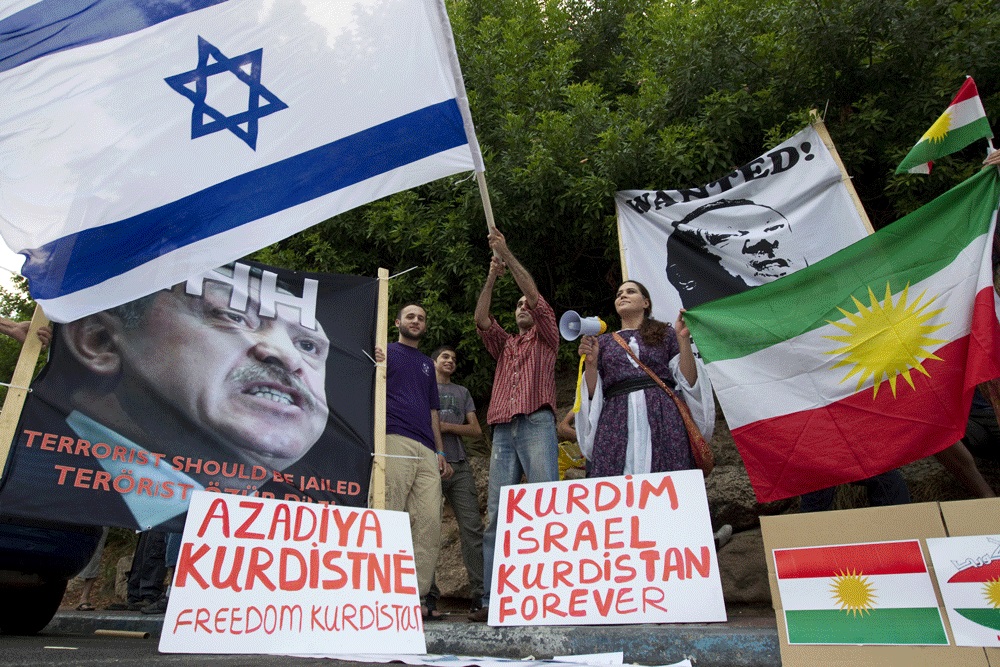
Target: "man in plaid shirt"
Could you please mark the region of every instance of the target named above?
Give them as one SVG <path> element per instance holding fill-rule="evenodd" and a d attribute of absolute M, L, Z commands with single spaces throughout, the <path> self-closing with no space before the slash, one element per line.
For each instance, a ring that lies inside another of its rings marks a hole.
<path fill-rule="evenodd" d="M 486 282 L 477 302 L 475 317 L 478 332 L 491 355 L 498 361 L 487 419 L 494 430 L 490 469 L 486 529 L 483 539 L 484 561 L 484 586 L 483 607 L 469 617 L 477 621 L 487 621 L 492 580 L 499 500 L 501 487 L 520 483 L 523 474 L 529 483 L 558 480 L 557 443 L 555 417 L 555 363 L 559 340 L 555 315 L 551 307 L 539 293 L 533 278 L 510 251 L 502 234 L 494 228 L 487 239 L 494 252 Z M 523 293 L 514 310 L 519 333 L 513 335 L 505 331 L 490 313 L 492 294 L 496 280 L 508 270 Z"/>

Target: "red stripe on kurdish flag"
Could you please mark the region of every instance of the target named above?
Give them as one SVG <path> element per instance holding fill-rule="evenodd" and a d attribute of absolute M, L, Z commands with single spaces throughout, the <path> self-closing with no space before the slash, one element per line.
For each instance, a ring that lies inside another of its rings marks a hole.
<path fill-rule="evenodd" d="M 898 542 L 814 547 L 788 549 L 776 549 L 774 553 L 777 577 L 781 579 L 831 577 L 847 572 L 854 572 L 865 575 L 911 574 L 927 572 L 919 543 L 915 540 Z"/>
<path fill-rule="evenodd" d="M 978 91 L 974 81 L 971 77 L 966 79 L 960 89 L 951 103 L 953 105 L 971 98 L 978 96 Z"/>
<path fill-rule="evenodd" d="M 1000 579 L 1000 560 L 996 560 L 981 566 L 972 567 L 961 570 L 948 579 L 948 583 L 977 583 L 986 582 L 991 580 Z"/>
<path fill-rule="evenodd" d="M 1000 376 L 1000 360 L 992 351 L 1000 347 L 1000 326 L 997 322 L 993 288 L 988 286 L 976 294 L 971 335 L 960 338 L 934 351 L 942 359 L 922 362 L 930 377 L 912 370 L 913 390 L 900 377 L 895 398 L 885 381 L 873 401 L 871 387 L 822 407 L 754 422 L 731 431 L 760 502 L 769 502 L 870 477 L 939 452 L 962 438 L 975 384 Z"/>

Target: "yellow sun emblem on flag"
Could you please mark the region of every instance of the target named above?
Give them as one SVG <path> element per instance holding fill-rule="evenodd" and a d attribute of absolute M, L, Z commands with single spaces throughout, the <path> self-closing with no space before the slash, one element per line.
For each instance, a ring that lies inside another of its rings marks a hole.
<path fill-rule="evenodd" d="M 984 584 L 983 593 L 988 603 L 994 608 L 1000 608 L 1000 577 L 988 581 Z"/>
<path fill-rule="evenodd" d="M 925 133 L 922 137 L 920 141 L 940 142 L 945 138 L 949 131 L 951 126 L 951 116 L 949 111 L 945 111 L 932 125 Z"/>
<path fill-rule="evenodd" d="M 854 570 L 842 570 L 833 578 L 830 591 L 834 598 L 835 603 L 843 610 L 856 616 L 860 614 L 870 613 L 875 604 L 877 596 L 871 583 L 861 572 Z"/>
<path fill-rule="evenodd" d="M 866 306 L 852 295 L 857 314 L 838 308 L 848 321 L 827 321 L 847 333 L 842 336 L 824 336 L 845 345 L 825 354 L 846 356 L 831 367 L 852 366 L 841 382 L 858 375 L 857 392 L 870 377 L 874 380 L 873 399 L 877 396 L 881 383 L 887 378 L 894 398 L 896 394 L 897 377 L 901 375 L 910 387 L 915 388 L 910 372 L 912 368 L 929 377 L 928 373 L 921 363 L 928 359 L 941 360 L 926 347 L 948 342 L 941 339 L 929 338 L 930 334 L 944 327 L 947 323 L 932 325 L 927 323 L 941 313 L 944 308 L 925 312 L 937 297 L 922 303 L 927 291 L 921 293 L 911 305 L 908 300 L 909 283 L 893 304 L 891 287 L 887 282 L 884 300 L 880 302 L 869 287 L 870 306 Z"/>

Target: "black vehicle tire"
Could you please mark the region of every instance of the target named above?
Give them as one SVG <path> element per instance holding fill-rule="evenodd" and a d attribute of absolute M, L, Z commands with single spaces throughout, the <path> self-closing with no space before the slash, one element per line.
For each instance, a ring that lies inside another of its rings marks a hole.
<path fill-rule="evenodd" d="M 18 603 L 0 605 L 0 634 L 9 635 L 35 635 L 48 625 L 56 613 L 66 590 L 68 582 L 64 580 L 57 580 L 18 590 Z"/>

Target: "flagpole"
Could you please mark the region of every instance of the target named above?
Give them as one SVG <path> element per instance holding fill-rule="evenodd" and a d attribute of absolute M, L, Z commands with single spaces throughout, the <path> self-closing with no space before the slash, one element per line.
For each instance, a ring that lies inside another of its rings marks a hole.
<path fill-rule="evenodd" d="M 848 174 L 824 122 L 816 109 L 812 109 L 810 113 L 811 123 L 816 130 L 824 144 L 831 154 L 841 173 L 842 180 L 868 233 L 872 235 L 874 231 L 867 214 L 855 189 L 851 178 Z"/>
<path fill-rule="evenodd" d="M 376 363 L 374 398 L 374 451 L 373 455 L 370 497 L 370 506 L 374 509 L 385 509 L 386 497 L 386 398 L 387 362 Z M 388 333 L 388 290 L 389 270 L 384 268 L 378 268 L 378 288 L 376 334 L 376 345 L 387 353 Z"/>
<path fill-rule="evenodd" d="M 483 204 L 488 230 L 492 231 L 496 228 L 484 172 L 477 170 L 475 173 Z"/>
<path fill-rule="evenodd" d="M 621 216 L 616 215 L 616 228 L 618 236 L 618 240 L 620 259 L 622 278 L 623 283 L 628 281 L 628 271 L 626 263 L 626 251 L 621 230 Z"/>
<path fill-rule="evenodd" d="M 48 325 L 49 321 L 40 306 L 36 305 L 35 310 L 18 359 L 0 414 L 0 479 L 2 477 L 27 394 L 41 350 L 42 344 L 37 332 L 41 328 Z"/>

